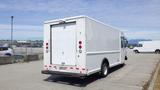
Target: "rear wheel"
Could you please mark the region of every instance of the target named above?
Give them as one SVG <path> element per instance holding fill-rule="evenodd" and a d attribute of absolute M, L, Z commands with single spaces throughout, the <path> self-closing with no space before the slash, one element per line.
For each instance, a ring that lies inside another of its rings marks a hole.
<path fill-rule="evenodd" d="M 102 77 L 106 77 L 108 75 L 109 65 L 108 64 L 104 62 L 101 67 L 101 75 Z"/>
<path fill-rule="evenodd" d="M 4 54 L 7 56 L 11 56 L 11 54 L 9 53 Z"/>
<path fill-rule="evenodd" d="M 139 51 L 138 50 L 134 50 L 135 53 L 139 53 Z"/>
<path fill-rule="evenodd" d="M 128 60 L 128 58 L 129 57 L 125 56 L 125 60 Z"/>
<path fill-rule="evenodd" d="M 160 54 L 160 50 L 156 50 L 155 52 L 156 54 Z"/>

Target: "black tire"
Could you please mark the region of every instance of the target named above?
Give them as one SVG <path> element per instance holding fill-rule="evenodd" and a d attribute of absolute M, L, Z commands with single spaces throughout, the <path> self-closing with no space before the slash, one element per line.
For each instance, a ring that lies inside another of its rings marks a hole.
<path fill-rule="evenodd" d="M 125 60 L 128 60 L 128 58 L 129 57 L 125 56 Z"/>
<path fill-rule="evenodd" d="M 7 53 L 4 55 L 11 56 L 11 54 L 9 53 Z"/>
<path fill-rule="evenodd" d="M 134 50 L 135 53 L 139 53 L 139 51 L 138 50 Z"/>
<path fill-rule="evenodd" d="M 101 77 L 106 77 L 108 75 L 109 69 L 109 65 L 105 62 L 104 61 L 101 67 L 101 72 L 100 73 Z"/>
<path fill-rule="evenodd" d="M 155 52 L 156 54 L 160 54 L 160 50 L 156 50 Z"/>

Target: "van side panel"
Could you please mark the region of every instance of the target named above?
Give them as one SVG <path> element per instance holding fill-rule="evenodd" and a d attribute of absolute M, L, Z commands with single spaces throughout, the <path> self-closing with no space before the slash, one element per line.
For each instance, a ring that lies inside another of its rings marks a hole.
<path fill-rule="evenodd" d="M 102 61 L 104 58 L 108 59 L 110 67 L 111 67 L 120 63 L 121 62 L 120 55 L 120 31 L 114 29 L 108 26 L 102 24 L 96 21 L 92 20 L 88 18 L 86 18 L 86 61 L 87 65 L 86 65 L 89 71 L 88 73 L 93 73 L 99 70 L 100 70 Z"/>

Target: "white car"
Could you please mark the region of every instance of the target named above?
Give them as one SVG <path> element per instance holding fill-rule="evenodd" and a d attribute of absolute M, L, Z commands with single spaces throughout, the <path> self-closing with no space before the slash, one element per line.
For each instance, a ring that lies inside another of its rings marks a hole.
<path fill-rule="evenodd" d="M 0 57 L 6 57 L 13 56 L 13 50 L 11 48 L 7 47 L 0 47 Z"/>

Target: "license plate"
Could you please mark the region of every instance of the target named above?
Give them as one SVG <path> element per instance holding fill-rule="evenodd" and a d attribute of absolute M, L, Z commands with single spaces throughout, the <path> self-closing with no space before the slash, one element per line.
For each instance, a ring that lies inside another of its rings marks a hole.
<path fill-rule="evenodd" d="M 66 67 L 59 67 L 60 70 L 66 70 L 68 68 Z"/>

